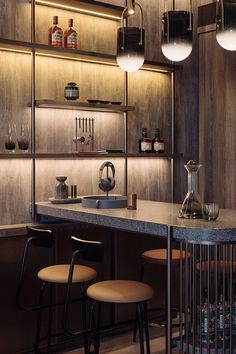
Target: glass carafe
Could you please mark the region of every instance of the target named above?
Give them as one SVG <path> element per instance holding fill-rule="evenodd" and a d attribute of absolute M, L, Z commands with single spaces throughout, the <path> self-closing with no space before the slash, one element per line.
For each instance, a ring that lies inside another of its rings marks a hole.
<path fill-rule="evenodd" d="M 184 166 L 188 173 L 188 191 L 181 208 L 179 215 L 180 218 L 194 219 L 198 219 L 202 218 L 202 205 L 198 192 L 198 172 L 201 166 L 201 165 L 196 162 L 196 161 L 191 160 L 185 165 Z"/>

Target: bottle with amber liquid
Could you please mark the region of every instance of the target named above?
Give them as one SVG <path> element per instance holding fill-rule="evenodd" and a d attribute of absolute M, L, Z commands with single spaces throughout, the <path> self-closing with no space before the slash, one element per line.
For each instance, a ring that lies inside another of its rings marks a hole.
<path fill-rule="evenodd" d="M 52 25 L 49 29 L 49 45 L 56 47 L 62 47 L 63 45 L 63 32 L 61 28 L 59 27 L 58 26 L 58 16 L 53 16 L 53 27 Z"/>
<path fill-rule="evenodd" d="M 147 130 L 146 128 L 142 128 L 142 137 L 143 138 L 139 139 L 139 153 L 152 153 L 152 140 L 147 137 Z"/>
<path fill-rule="evenodd" d="M 73 19 L 69 19 L 68 22 L 68 29 L 65 30 L 64 35 L 64 47 L 66 48 L 77 49 L 77 33 L 73 28 Z"/>
<path fill-rule="evenodd" d="M 153 152 L 156 153 L 164 153 L 164 140 L 160 138 L 160 132 L 159 128 L 156 128 L 155 130 L 155 134 L 152 144 L 153 142 Z"/>

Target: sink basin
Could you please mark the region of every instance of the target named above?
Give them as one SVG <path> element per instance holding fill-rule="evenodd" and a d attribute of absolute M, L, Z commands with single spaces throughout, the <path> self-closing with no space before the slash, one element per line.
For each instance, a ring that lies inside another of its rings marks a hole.
<path fill-rule="evenodd" d="M 107 209 L 122 208 L 126 208 L 127 206 L 127 197 L 125 196 L 104 196 L 98 195 L 100 196 L 88 196 L 83 198 L 82 201 L 82 206 L 85 207 L 90 208 Z"/>

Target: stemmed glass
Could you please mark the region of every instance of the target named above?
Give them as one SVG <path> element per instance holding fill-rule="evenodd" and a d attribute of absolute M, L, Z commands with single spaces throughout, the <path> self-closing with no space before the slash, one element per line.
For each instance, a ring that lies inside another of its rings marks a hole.
<path fill-rule="evenodd" d="M 10 153 L 14 153 L 15 152 L 16 142 L 17 138 L 16 140 L 17 133 L 16 135 L 16 124 L 14 123 L 8 123 L 7 130 L 5 138 L 5 147 L 6 151 Z"/>
<path fill-rule="evenodd" d="M 26 152 L 27 153 L 29 148 L 30 140 L 30 136 L 29 127 L 27 123 L 24 123 L 20 125 L 20 128 L 18 138 L 18 144 L 19 148 L 22 152 Z"/>

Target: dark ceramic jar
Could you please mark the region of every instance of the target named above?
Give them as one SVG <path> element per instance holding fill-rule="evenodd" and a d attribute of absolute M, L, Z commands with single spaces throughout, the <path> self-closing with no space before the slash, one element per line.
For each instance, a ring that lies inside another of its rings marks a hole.
<path fill-rule="evenodd" d="M 76 83 L 72 82 L 70 82 L 65 86 L 64 93 L 64 97 L 68 100 L 75 100 L 79 98 L 79 88 Z"/>

